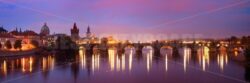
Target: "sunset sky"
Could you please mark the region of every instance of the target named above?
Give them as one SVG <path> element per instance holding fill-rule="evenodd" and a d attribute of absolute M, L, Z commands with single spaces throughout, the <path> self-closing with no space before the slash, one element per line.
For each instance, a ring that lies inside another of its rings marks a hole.
<path fill-rule="evenodd" d="M 158 34 L 156 33 L 165 34 L 202 34 L 206 37 L 227 37 L 233 35 L 241 36 L 242 35 L 250 35 L 250 0 L 0 0 L 0 26 L 3 25 L 8 31 L 13 30 L 17 27 L 33 30 L 39 33 L 42 26 L 46 21 L 52 33 L 65 33 L 69 34 L 74 22 L 76 22 L 82 37 L 86 31 L 87 26 L 89 25 L 93 33 L 100 34 L 104 33 L 107 34 L 114 33 L 133 34 L 142 33 Z"/>

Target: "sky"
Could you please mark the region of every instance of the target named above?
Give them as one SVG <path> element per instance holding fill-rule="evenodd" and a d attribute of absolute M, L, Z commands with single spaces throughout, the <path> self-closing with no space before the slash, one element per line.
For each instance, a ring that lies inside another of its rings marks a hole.
<path fill-rule="evenodd" d="M 88 26 L 90 26 L 92 33 L 99 34 L 158 34 L 171 35 L 176 34 L 180 35 L 185 34 L 200 34 L 207 38 L 213 38 L 228 37 L 233 35 L 237 36 L 250 35 L 250 0 L 0 0 L 0 26 L 2 25 L 6 29 L 10 31 L 15 30 L 16 27 L 21 28 L 24 30 L 33 30 L 39 33 L 42 26 L 46 22 L 50 29 L 51 33 L 63 33 L 70 34 L 70 28 L 72 28 L 75 21 L 80 29 L 80 35 L 84 36 Z"/>

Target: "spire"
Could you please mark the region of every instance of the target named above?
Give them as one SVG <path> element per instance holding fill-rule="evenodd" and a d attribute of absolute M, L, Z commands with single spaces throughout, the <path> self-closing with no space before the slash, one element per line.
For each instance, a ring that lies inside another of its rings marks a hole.
<path fill-rule="evenodd" d="M 76 23 L 74 23 L 73 28 L 71 30 L 71 34 L 79 34 L 79 29 L 77 27 Z"/>
<path fill-rule="evenodd" d="M 92 32 L 90 32 L 90 27 L 88 25 L 87 32 L 88 34 Z"/>
<path fill-rule="evenodd" d="M 18 31 L 17 26 L 16 28 L 17 33 Z"/>
<path fill-rule="evenodd" d="M 21 33 L 22 32 L 21 27 L 19 31 Z"/>
<path fill-rule="evenodd" d="M 73 29 L 77 29 L 77 27 L 76 22 L 75 24 L 74 22 Z"/>

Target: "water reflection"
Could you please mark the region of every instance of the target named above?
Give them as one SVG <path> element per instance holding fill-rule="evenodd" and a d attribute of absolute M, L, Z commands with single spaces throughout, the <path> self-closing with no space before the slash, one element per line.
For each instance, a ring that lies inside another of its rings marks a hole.
<path fill-rule="evenodd" d="M 116 48 L 112 47 L 108 49 L 108 53 L 104 54 L 105 53 L 98 52 L 90 53 L 83 48 L 76 52 L 79 52 L 73 56 L 67 56 L 50 54 L 42 56 L 31 56 L 15 58 L 5 59 L 0 59 L 1 71 L 1 76 L 6 77 L 10 77 L 14 75 L 9 73 L 13 72 L 15 74 L 28 74 L 37 71 L 41 70 L 44 77 L 53 76 L 51 72 L 57 71 L 55 72 L 59 75 L 61 75 L 60 71 L 66 72 L 70 69 L 71 73 L 74 78 L 75 82 L 77 82 L 77 78 L 86 74 L 83 72 L 87 72 L 88 76 L 89 77 L 93 76 L 108 75 L 108 73 L 113 73 L 111 74 L 120 76 L 120 73 L 116 72 L 121 72 L 125 74 L 129 72 L 132 76 L 133 74 L 142 75 L 136 73 L 148 73 L 147 76 L 156 75 L 161 75 L 164 71 L 171 75 L 172 72 L 177 75 L 183 75 L 182 73 L 188 74 L 188 72 L 192 72 L 196 69 L 191 68 L 194 67 L 200 69 L 204 71 L 208 71 L 212 69 L 218 69 L 220 71 L 226 70 L 225 66 L 228 65 L 229 67 L 229 55 L 227 52 L 211 53 L 209 47 L 203 46 L 199 47 L 196 51 L 198 52 L 192 52 L 193 49 L 186 47 L 182 48 L 177 51 L 181 57 L 176 57 L 179 59 L 175 59 L 176 55 L 171 53 L 173 49 L 161 49 L 161 51 L 166 51 L 160 54 L 164 56 L 155 56 L 153 48 L 150 46 L 145 46 L 142 50 L 142 55 L 137 55 L 135 49 L 131 47 L 126 48 L 124 53 L 119 54 Z M 65 66 L 61 67 L 63 70 L 58 70 L 54 67 L 59 64 Z M 73 57 L 73 59 L 69 59 L 66 57 Z M 140 59 L 134 59 L 136 58 L 142 58 Z M 70 65 L 64 65 L 68 63 Z M 199 72 L 193 72 L 196 73 L 201 73 Z M 214 70 L 212 71 L 218 71 Z"/>
<path fill-rule="evenodd" d="M 165 56 L 165 69 L 167 73 L 168 67 L 168 56 Z"/>
<path fill-rule="evenodd" d="M 180 53 L 182 57 L 183 55 L 183 66 L 184 72 L 186 72 L 187 66 L 189 63 L 191 56 L 191 49 L 187 47 L 184 47 L 180 49 Z"/>
<path fill-rule="evenodd" d="M 224 66 L 228 64 L 228 56 L 226 52 L 220 52 L 217 57 L 217 61 L 218 65 L 219 66 L 221 71 L 225 70 L 224 69 Z"/>
<path fill-rule="evenodd" d="M 29 57 L 27 58 L 21 58 L 21 64 L 22 72 L 24 73 L 28 72 L 32 72 L 33 68 L 33 61 L 34 63 L 33 59 L 34 61 L 33 57 Z"/>
<path fill-rule="evenodd" d="M 111 49 L 108 49 L 109 58 L 110 70 L 113 71 L 114 71 L 115 65 L 115 61 L 116 57 L 115 59 L 116 55 L 116 50 L 113 48 L 109 48 Z"/>
<path fill-rule="evenodd" d="M 134 52 L 130 51 L 129 58 L 129 71 L 131 71 L 132 67 L 133 58 L 133 54 L 132 53 Z"/>
<path fill-rule="evenodd" d="M 92 60 L 90 61 L 92 61 L 91 66 L 92 64 L 92 70 L 94 73 L 95 70 L 99 70 L 100 62 L 99 63 L 100 59 L 100 55 L 99 54 L 95 54 L 92 56 Z"/>
<path fill-rule="evenodd" d="M 53 70 L 55 65 L 55 60 L 53 56 L 54 55 L 50 55 L 48 56 L 39 57 L 39 58 L 35 56 L 21 57 L 16 58 L 14 57 L 15 58 L 9 57 L 11 58 L 5 58 L 4 60 L 0 60 L 1 64 L 1 72 L 2 72 L 1 76 L 5 76 L 4 77 L 8 75 L 9 74 L 17 72 L 22 72 L 20 73 L 26 74 L 34 72 L 36 70 L 42 69 L 40 70 L 43 71 Z M 39 68 L 40 67 L 42 68 Z"/>
<path fill-rule="evenodd" d="M 209 63 L 210 59 L 209 61 L 210 58 L 209 53 L 209 48 L 205 46 L 200 47 L 197 51 L 197 54 L 199 58 L 199 64 L 201 65 L 202 65 L 202 70 L 205 71 L 206 70 L 206 66 L 209 66 L 210 61 Z M 201 64 L 201 63 L 202 63 L 202 64 Z"/>
<path fill-rule="evenodd" d="M 125 55 L 122 55 L 122 61 L 121 59 L 122 67 L 122 71 L 125 71 Z"/>
<path fill-rule="evenodd" d="M 116 60 L 117 61 L 116 64 L 116 71 L 118 71 L 119 73 L 120 69 L 121 62 L 119 57 L 117 57 Z"/>
<path fill-rule="evenodd" d="M 79 57 L 80 61 L 79 59 L 81 67 L 83 70 L 86 66 L 86 57 L 84 49 L 80 49 L 79 52 Z"/>
<path fill-rule="evenodd" d="M 54 56 L 50 55 L 46 57 L 42 57 L 42 70 L 44 71 L 53 70 L 55 65 L 55 61 Z"/>
<path fill-rule="evenodd" d="M 1 68 L 2 68 L 3 75 L 7 75 L 7 64 L 5 60 L 4 61 Z"/>
<path fill-rule="evenodd" d="M 142 54 L 143 52 L 143 56 L 146 56 L 146 61 L 147 65 L 146 63 L 147 67 L 147 72 L 149 72 L 151 67 L 152 67 L 152 63 L 153 53 L 153 48 L 150 46 L 145 46 L 144 48 L 143 46 L 142 52 L 143 50 Z"/>

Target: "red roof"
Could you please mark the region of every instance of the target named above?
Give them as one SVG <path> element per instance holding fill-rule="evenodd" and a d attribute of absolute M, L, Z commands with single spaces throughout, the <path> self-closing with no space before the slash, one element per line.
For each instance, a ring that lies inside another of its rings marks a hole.
<path fill-rule="evenodd" d="M 13 35 L 12 35 L 8 33 L 0 33 L 0 38 L 14 38 Z"/>
<path fill-rule="evenodd" d="M 18 36 L 37 36 L 39 35 L 35 32 L 30 30 L 27 30 L 23 32 L 19 32 L 15 30 L 16 31 L 11 31 L 10 34 Z"/>
<path fill-rule="evenodd" d="M 19 35 L 19 32 L 15 30 L 8 33 L 11 33 L 9 34 L 15 35 Z"/>
<path fill-rule="evenodd" d="M 35 32 L 30 30 L 27 30 L 21 33 L 23 34 L 21 35 L 26 36 L 37 36 L 39 35 Z"/>

